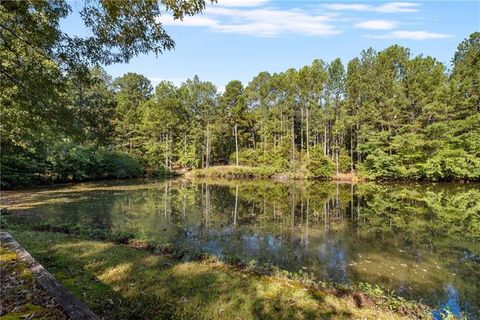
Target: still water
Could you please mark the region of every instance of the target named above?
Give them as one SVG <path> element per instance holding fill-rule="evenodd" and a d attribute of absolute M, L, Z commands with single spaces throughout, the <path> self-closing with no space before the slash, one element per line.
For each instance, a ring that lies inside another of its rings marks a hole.
<path fill-rule="evenodd" d="M 378 285 L 401 296 L 426 303 L 435 308 L 447 308 L 457 315 L 462 313 L 472 318 L 480 318 L 480 184 L 339 184 L 328 182 L 283 182 L 240 180 L 179 180 L 161 181 L 133 181 L 92 183 L 4 193 L 3 200 L 22 222 L 31 223 L 48 220 L 84 224 L 97 228 L 132 232 L 141 238 L 167 245 L 181 246 L 191 252 L 205 251 L 223 258 L 235 257 L 247 262 L 254 260 L 260 264 L 268 263 L 290 271 L 303 271 L 313 273 L 316 277 L 341 283 L 364 282 Z"/>

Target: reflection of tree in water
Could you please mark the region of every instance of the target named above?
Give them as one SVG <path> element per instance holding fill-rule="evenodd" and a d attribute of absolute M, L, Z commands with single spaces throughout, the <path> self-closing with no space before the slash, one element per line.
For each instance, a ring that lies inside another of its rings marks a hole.
<path fill-rule="evenodd" d="M 294 271 L 304 268 L 322 278 L 332 279 L 339 282 L 358 281 L 378 283 L 407 296 L 420 297 L 428 302 L 444 304 L 448 295 L 445 286 L 450 283 L 458 295 L 458 304 L 462 310 L 480 304 L 478 296 L 479 288 L 480 192 L 478 186 L 453 184 L 443 185 L 389 185 L 367 184 L 357 185 L 313 182 L 231 181 L 209 181 L 189 182 L 181 180 L 156 183 L 153 187 L 123 190 L 86 191 L 60 195 L 70 201 L 45 203 L 35 209 L 47 216 L 90 225 L 108 227 L 116 231 L 132 231 L 144 239 L 184 246 L 195 251 L 203 250 L 222 256 L 233 255 L 246 260 L 254 259 L 262 263 L 270 263 Z"/>

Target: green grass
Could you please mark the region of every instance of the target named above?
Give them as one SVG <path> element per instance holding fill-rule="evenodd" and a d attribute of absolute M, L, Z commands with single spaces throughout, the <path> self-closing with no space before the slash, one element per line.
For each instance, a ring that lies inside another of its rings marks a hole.
<path fill-rule="evenodd" d="M 196 169 L 188 172 L 187 176 L 198 178 L 202 177 L 219 178 L 262 178 L 266 179 L 271 178 L 279 173 L 279 171 L 273 168 L 261 167 L 235 166 L 215 166 L 210 168 Z"/>
<path fill-rule="evenodd" d="M 320 290 L 293 280 L 276 276 L 260 275 L 237 268 L 212 259 L 193 261 L 180 261 L 168 255 L 156 255 L 124 245 L 107 242 L 87 240 L 84 236 L 50 232 L 12 230 L 12 235 L 41 263 L 51 272 L 70 290 L 96 313 L 108 319 L 324 319 L 393 319 L 416 318 L 422 313 L 393 313 L 386 305 L 378 306 L 364 293 L 340 293 L 329 290 Z"/>

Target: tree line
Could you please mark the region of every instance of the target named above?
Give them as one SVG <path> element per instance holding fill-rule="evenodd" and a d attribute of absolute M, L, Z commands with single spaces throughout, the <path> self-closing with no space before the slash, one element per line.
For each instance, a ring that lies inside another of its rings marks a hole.
<path fill-rule="evenodd" d="M 116 98 L 116 108 L 111 122 L 114 126 L 113 143 L 116 149 L 140 159 L 147 169 L 156 170 L 187 168 L 207 168 L 211 166 L 227 164 L 274 168 L 280 171 L 305 171 L 316 177 L 326 177 L 336 173 L 358 171 L 371 178 L 429 180 L 480 179 L 480 41 L 480 33 L 474 33 L 459 45 L 450 70 L 442 63 L 430 56 L 412 56 L 407 48 L 395 45 L 379 52 L 369 48 L 345 65 L 338 58 L 329 63 L 316 59 L 309 65 L 279 73 L 260 72 L 245 86 L 238 80 L 230 81 L 221 93 L 209 81 L 202 81 L 196 76 L 177 86 L 169 82 L 162 82 L 153 90 L 149 80 L 141 75 L 130 73 L 113 81 L 112 91 Z"/>
<path fill-rule="evenodd" d="M 92 17 L 102 18 L 102 27 L 114 29 L 113 19 L 120 19 L 127 29 L 130 22 L 149 24 L 148 21 L 124 20 L 114 12 L 134 14 L 138 19 L 151 7 L 110 7 L 87 6 L 84 14 L 98 36 L 88 39 L 67 38 L 54 22 L 68 13 L 64 2 L 14 2 L 2 4 L 1 99 L 2 110 L 1 137 L 2 188 L 54 181 L 79 181 L 87 179 L 137 177 L 146 174 L 163 176 L 174 170 L 211 167 L 226 164 L 264 168 L 278 172 L 295 172 L 308 177 L 325 178 L 339 173 L 356 172 L 373 179 L 451 180 L 457 179 L 480 180 L 480 33 L 475 32 L 459 44 L 450 68 L 430 56 L 412 56 L 407 48 L 395 45 L 378 52 L 370 48 L 344 65 L 340 59 L 330 61 L 314 60 L 310 65 L 277 73 L 261 72 L 245 86 L 238 80 L 229 82 L 222 93 L 210 82 L 194 77 L 177 86 L 163 81 L 154 88 L 146 76 L 131 72 L 114 80 L 98 65 L 127 61 L 140 52 L 152 51 L 151 42 L 160 43 L 154 49 L 160 52 L 174 45 L 160 30 L 145 29 L 138 41 L 128 47 L 129 40 L 111 34 L 110 41 Z M 202 10 L 204 2 L 199 0 L 199 7 L 177 8 L 178 14 L 193 14 Z M 45 9 L 50 15 L 46 22 L 42 19 Z M 126 51 L 107 50 L 116 46 Z"/>

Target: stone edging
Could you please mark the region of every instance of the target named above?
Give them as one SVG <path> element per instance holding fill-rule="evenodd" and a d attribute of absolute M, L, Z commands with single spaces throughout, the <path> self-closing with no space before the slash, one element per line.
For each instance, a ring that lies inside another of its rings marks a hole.
<path fill-rule="evenodd" d="M 7 232 L 0 232 L 0 243 L 16 253 L 21 261 L 25 262 L 30 270 L 35 276 L 40 285 L 56 302 L 71 320 L 82 320 L 86 319 L 99 320 L 101 319 L 96 315 L 86 306 L 64 287 L 60 283 L 57 279 L 40 264 Z"/>

